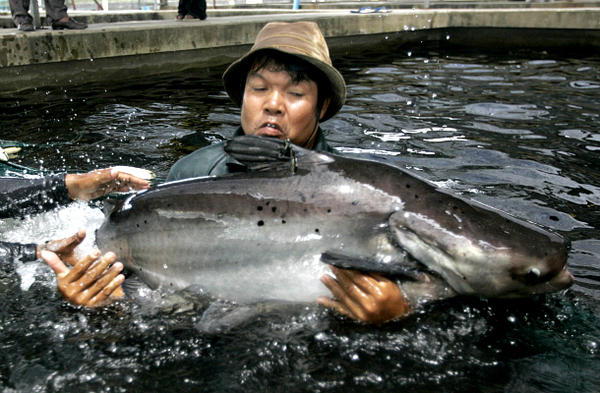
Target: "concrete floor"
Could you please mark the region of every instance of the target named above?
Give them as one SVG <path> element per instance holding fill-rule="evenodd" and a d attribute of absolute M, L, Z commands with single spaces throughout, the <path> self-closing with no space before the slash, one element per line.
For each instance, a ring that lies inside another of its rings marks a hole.
<path fill-rule="evenodd" d="M 79 31 L 53 31 L 48 28 L 26 33 L 10 28 L 0 29 L 0 85 L 4 94 L 34 87 L 86 83 L 91 81 L 116 80 L 183 70 L 192 67 L 209 67 L 227 64 L 247 49 L 262 26 L 269 21 L 313 20 L 318 23 L 327 39 L 333 55 L 355 53 L 377 47 L 383 50 L 392 50 L 401 46 L 426 43 L 496 49 L 521 47 L 532 48 L 565 48 L 571 50 L 597 50 L 600 46 L 600 7 L 590 6 L 590 2 L 571 2 L 569 7 L 538 7 L 393 9 L 391 13 L 358 14 L 351 13 L 348 8 L 291 10 L 272 8 L 209 10 L 208 20 L 175 21 L 175 10 L 152 12 L 106 12 L 90 11 L 70 14 L 91 24 L 88 29 Z"/>

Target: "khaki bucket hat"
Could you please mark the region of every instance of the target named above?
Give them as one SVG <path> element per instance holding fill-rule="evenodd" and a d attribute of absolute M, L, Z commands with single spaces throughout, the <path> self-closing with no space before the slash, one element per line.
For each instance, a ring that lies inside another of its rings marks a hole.
<path fill-rule="evenodd" d="M 323 73 L 329 83 L 330 87 L 319 86 L 320 91 L 329 91 L 331 101 L 322 121 L 327 120 L 338 112 L 345 102 L 346 92 L 345 82 L 338 70 L 333 67 L 326 42 L 318 26 L 315 22 L 300 21 L 291 23 L 281 22 L 272 22 L 265 25 L 258 34 L 254 44 L 249 52 L 232 63 L 223 74 L 224 87 L 230 97 L 237 105 L 241 106 L 243 98 L 243 82 L 247 76 L 248 70 L 251 65 L 249 59 L 259 51 L 268 50 L 276 50 L 302 59 L 315 67 Z"/>

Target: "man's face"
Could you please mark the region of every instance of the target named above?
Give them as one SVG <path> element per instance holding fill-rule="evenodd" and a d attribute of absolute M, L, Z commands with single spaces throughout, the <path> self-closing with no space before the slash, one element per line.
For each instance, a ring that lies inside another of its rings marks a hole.
<path fill-rule="evenodd" d="M 323 116 L 327 108 L 328 99 L 317 114 L 318 88 L 316 82 L 306 80 L 294 83 L 288 72 L 269 70 L 269 66 L 256 70 L 250 71 L 246 80 L 242 105 L 241 118 L 241 124 L 245 134 L 272 136 L 282 139 L 288 138 L 295 144 L 309 148 L 313 146 L 319 119 Z"/>

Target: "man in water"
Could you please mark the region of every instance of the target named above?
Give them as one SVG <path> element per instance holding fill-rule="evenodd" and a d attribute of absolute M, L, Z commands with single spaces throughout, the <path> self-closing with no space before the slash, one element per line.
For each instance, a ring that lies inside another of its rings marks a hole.
<path fill-rule="evenodd" d="M 293 143 L 302 147 L 319 151 L 332 151 L 325 139 L 319 124 L 335 115 L 344 104 L 346 91 L 345 81 L 339 71 L 333 67 L 326 42 L 316 23 L 310 22 L 280 23 L 274 22 L 266 25 L 259 33 L 251 50 L 230 65 L 222 76 L 228 96 L 241 108 L 241 126 L 236 130 L 235 135 L 257 135 L 288 139 Z M 409 313 L 409 306 L 399 287 L 393 282 L 382 276 L 331 267 L 336 279 L 326 274 L 320 279 L 333 293 L 334 298 L 323 297 L 318 299 L 319 303 L 351 318 L 372 323 L 382 323 Z M 202 148 L 179 160 L 171 169 L 168 176 L 168 181 L 200 176 L 223 175 L 231 171 L 232 158 L 225 152 L 223 142 Z"/>
<path fill-rule="evenodd" d="M 74 249 L 85 238 L 85 231 L 81 231 L 66 239 L 48 242 L 42 245 L 0 242 L 0 261 L 18 257 L 25 262 L 43 258 L 57 274 L 58 288 L 63 297 L 72 303 L 92 307 L 101 305 L 123 296 L 121 285 L 125 277 L 120 274 L 124 266 L 117 261 L 114 253 L 108 252 L 94 264 L 100 256 L 100 251 L 91 252 L 79 261 L 74 254 Z M 81 174 L 59 174 L 36 179 L 4 178 L 0 177 L 0 218 L 6 218 L 41 212 L 75 200 L 83 200 L 88 201 L 113 191 L 126 191 L 143 189 L 149 186 L 148 182 L 127 173 L 108 168 Z M 64 262 L 74 266 L 71 270 Z"/>

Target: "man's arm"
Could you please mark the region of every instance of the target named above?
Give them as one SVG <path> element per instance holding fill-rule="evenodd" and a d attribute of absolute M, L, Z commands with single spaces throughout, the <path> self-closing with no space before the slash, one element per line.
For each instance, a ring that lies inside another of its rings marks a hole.
<path fill-rule="evenodd" d="M 7 218 L 15 216 L 20 216 L 48 210 L 71 201 L 65 185 L 65 174 L 58 174 L 34 179 L 12 178 L 0 178 L 0 218 Z"/>
<path fill-rule="evenodd" d="M 122 171 L 112 168 L 106 168 L 82 174 L 64 174 L 52 175 L 41 178 L 32 179 L 14 178 L 0 178 L 0 218 L 6 218 L 41 212 L 70 202 L 75 199 L 87 201 L 115 191 L 122 192 L 141 189 L 150 187 L 148 181 L 139 178 Z"/>
<path fill-rule="evenodd" d="M 13 243 L 0 241 L 0 261 L 4 261 L 8 259 L 13 258 L 20 257 L 22 261 L 27 262 L 37 259 L 36 252 L 36 244 L 27 244 Z"/>

